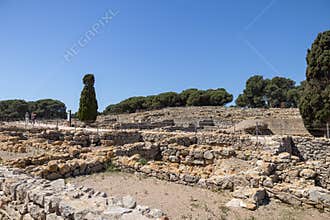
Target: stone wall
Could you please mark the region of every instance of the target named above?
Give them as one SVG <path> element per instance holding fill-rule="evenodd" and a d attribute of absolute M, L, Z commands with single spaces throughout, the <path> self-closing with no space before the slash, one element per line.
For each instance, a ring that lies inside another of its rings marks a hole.
<path fill-rule="evenodd" d="M 299 151 L 302 156 L 305 160 L 321 160 L 325 161 L 330 162 L 330 139 L 322 138 L 304 137 L 294 136 L 293 138 L 293 142 L 295 146 Z"/>
<path fill-rule="evenodd" d="M 308 163 L 314 165 L 316 173 L 317 173 L 316 184 L 317 185 L 330 190 L 330 139 L 323 138 L 307 137 L 295 136 L 291 137 L 287 136 L 286 137 L 280 136 L 269 136 L 271 137 L 259 138 L 259 140 L 264 147 L 262 148 L 268 151 L 275 155 L 284 152 L 288 152 L 293 155 L 297 156 Z M 254 137 L 253 142 L 257 141 Z"/>
<path fill-rule="evenodd" d="M 145 122 L 127 123 L 114 123 L 112 126 L 113 129 L 152 129 L 158 128 L 169 127 L 174 126 L 175 124 L 173 120 L 162 120 L 164 121 L 154 122 Z M 104 127 L 108 126 L 107 125 L 107 123 L 101 123 L 103 124 L 99 124 L 99 126 Z"/>
<path fill-rule="evenodd" d="M 110 197 L 104 193 L 96 191 L 90 188 L 82 187 L 77 187 L 65 183 L 63 179 L 59 179 L 55 181 L 50 181 L 43 179 L 32 177 L 23 173 L 17 169 L 0 167 L 0 219 L 5 220 L 19 219 L 28 220 L 71 220 L 124 219 L 154 219 L 163 217 L 164 214 L 159 210 L 137 205 L 135 200 L 131 196 L 126 196 L 122 198 Z"/>
<path fill-rule="evenodd" d="M 47 140 L 51 143 L 57 141 L 68 142 L 69 145 L 79 145 L 83 147 L 94 146 L 101 146 L 99 145 L 108 146 L 113 145 L 118 146 L 145 141 L 148 142 L 161 142 L 165 140 L 170 143 L 177 143 L 186 146 L 196 144 L 219 145 L 231 145 L 242 144 L 247 145 L 251 144 L 247 135 L 230 134 L 218 132 L 198 132 L 194 133 L 176 132 L 153 131 L 123 130 L 115 130 L 104 132 L 98 132 L 70 131 L 52 130 L 48 129 L 35 131 L 36 130 L 19 130 L 15 131 L 11 131 L 10 136 L 18 136 L 24 138 L 42 138 Z"/>
<path fill-rule="evenodd" d="M 133 130 L 127 131 L 118 130 L 103 132 L 94 132 L 45 130 L 34 133 L 34 131 L 9 129 L 2 132 L 6 139 L 11 139 L 12 146 L 19 146 L 30 144 L 30 138 L 36 146 L 45 146 L 50 151 L 49 155 L 36 156 L 8 162 L 8 165 L 25 168 L 25 172 L 48 179 L 55 179 L 88 174 L 105 170 L 109 164 L 119 169 L 140 173 L 144 175 L 188 185 L 194 185 L 214 190 L 229 190 L 236 199 L 243 199 L 242 204 L 250 209 L 254 209 L 261 204 L 266 197 L 275 198 L 293 205 L 314 207 L 330 211 L 330 196 L 328 148 L 329 140 L 302 137 L 262 136 L 256 137 L 249 135 L 240 135 L 217 132 L 207 132 L 187 133 L 181 132 L 137 131 Z M 258 199 L 251 201 L 255 194 L 263 194 Z M 3 144 L 8 146 L 8 140 Z M 314 150 L 313 145 L 319 145 Z M 59 150 L 61 154 L 55 154 Z"/>
<path fill-rule="evenodd" d="M 227 129 L 240 122 L 245 120 L 254 119 L 262 120 L 269 125 L 274 134 L 300 135 L 304 135 L 308 134 L 304 126 L 298 109 L 294 108 L 281 109 L 277 108 L 264 109 L 260 108 L 255 108 L 251 109 L 247 108 L 234 108 L 207 106 L 202 107 L 185 107 L 167 108 L 158 110 L 127 114 L 99 116 L 97 120 L 97 124 L 102 127 L 123 129 L 128 128 L 146 128 L 150 129 L 158 127 L 159 128 L 164 128 L 168 130 L 167 126 L 175 127 L 179 130 L 194 131 L 198 128 L 207 128 L 212 127 L 218 129 Z M 174 124 L 168 123 L 166 122 L 171 122 Z"/>
<path fill-rule="evenodd" d="M 295 149 L 297 149 L 299 153 L 305 160 L 310 161 L 317 164 L 317 172 L 319 176 L 317 184 L 321 186 L 330 190 L 330 139 L 321 138 L 299 137 L 293 137 L 293 141 Z"/>
<path fill-rule="evenodd" d="M 259 151 L 255 152 L 250 152 L 228 149 L 210 150 L 209 148 L 187 149 L 182 146 L 170 146 L 162 151 L 163 160 L 159 161 L 150 161 L 146 164 L 140 161 L 140 155 L 134 155 L 130 157 L 124 156 L 118 158 L 113 163 L 123 170 L 136 173 L 137 172 L 143 175 L 177 183 L 205 188 L 213 190 L 227 191 L 232 192 L 232 196 L 239 201 L 240 206 L 252 210 L 265 203 L 270 199 L 277 199 L 285 203 L 295 206 L 315 207 L 326 211 L 330 211 L 330 193 L 327 189 L 314 185 L 317 178 L 317 164 L 302 162 L 297 156 L 292 156 L 287 152 L 283 152 L 276 156 L 270 156 Z M 234 164 L 230 166 L 226 165 L 226 160 L 231 160 Z M 235 163 L 240 164 L 235 167 Z M 193 160 L 187 160 L 188 157 Z"/>

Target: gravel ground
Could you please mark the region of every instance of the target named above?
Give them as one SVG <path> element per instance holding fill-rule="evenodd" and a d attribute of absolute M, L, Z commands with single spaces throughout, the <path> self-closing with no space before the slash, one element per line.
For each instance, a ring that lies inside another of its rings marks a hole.
<path fill-rule="evenodd" d="M 6 160 L 10 160 L 22 158 L 30 156 L 34 156 L 33 155 L 32 153 L 16 153 L 12 152 L 0 151 L 0 156 L 1 160 L 6 161 Z"/>
<path fill-rule="evenodd" d="M 256 220 L 323 220 L 330 219 L 330 213 L 321 213 L 315 209 L 306 209 L 289 207 L 281 203 L 274 202 L 262 207 L 255 211 L 251 211 L 243 209 L 230 209 L 224 206 L 230 199 L 229 194 L 225 193 L 214 192 L 197 187 L 192 187 L 159 180 L 154 178 L 146 178 L 131 174 L 119 172 L 108 172 L 68 179 L 67 181 L 76 185 L 84 185 L 105 192 L 109 195 L 121 196 L 130 195 L 134 197 L 139 204 L 146 205 L 153 208 L 158 208 L 166 212 L 171 220 L 188 219 L 205 220 L 209 219 L 220 220 Z"/>

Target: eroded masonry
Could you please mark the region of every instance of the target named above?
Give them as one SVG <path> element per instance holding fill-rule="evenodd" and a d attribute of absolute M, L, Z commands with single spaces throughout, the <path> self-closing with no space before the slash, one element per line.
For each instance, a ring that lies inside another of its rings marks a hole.
<path fill-rule="evenodd" d="M 26 127 L 22 124 L 3 124 L 0 129 L 0 146 L 2 161 L 0 172 L 0 219 L 132 219 L 165 218 L 166 213 L 137 204 L 133 197 L 117 198 L 92 189 L 65 184 L 65 178 L 105 171 L 111 169 L 118 169 L 164 180 L 218 191 L 229 191 L 233 198 L 227 202 L 227 206 L 244 208 L 254 210 L 272 200 L 278 200 L 293 206 L 313 208 L 330 212 L 330 139 L 309 137 L 303 127 L 296 109 L 280 110 L 273 109 L 265 110 L 251 110 L 216 108 L 210 108 L 182 108 L 100 118 L 97 125 L 105 129 L 89 129 L 61 127 L 57 129 L 42 127 Z M 282 126 L 281 121 L 286 122 L 286 127 Z"/>

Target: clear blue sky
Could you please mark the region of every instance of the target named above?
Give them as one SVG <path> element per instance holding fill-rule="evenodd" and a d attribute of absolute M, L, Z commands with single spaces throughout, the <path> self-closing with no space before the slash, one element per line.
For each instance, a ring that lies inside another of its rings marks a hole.
<path fill-rule="evenodd" d="M 281 76 L 289 77 L 299 82 L 305 78 L 305 61 L 306 51 L 320 31 L 330 30 L 330 0 L 305 1 L 299 0 L 242 0 L 238 1 L 226 0 L 185 1 L 181 0 L 129 0 L 108 1 L 58 0 L 54 1 L 34 0 L 27 1 L 11 0 L 0 0 L 0 19 L 1 23 L 0 46 L 0 65 L 1 69 L 0 100 L 16 98 L 30 100 L 45 98 L 61 99 L 70 109 L 77 110 L 82 85 L 81 78 L 86 73 L 94 73 L 96 78 L 96 89 L 100 110 L 104 109 L 108 104 L 117 102 L 130 96 L 149 95 L 167 91 L 179 91 L 192 87 L 202 89 L 224 87 L 236 97 L 244 88 L 246 79 L 253 74 L 261 74 L 266 77 Z M 66 51 L 79 44 L 77 54 L 68 62 L 65 58 Z M 93 36 L 86 38 L 86 32 L 97 29 Z M 117 14 L 109 21 L 110 10 Z M 80 39 L 85 39 L 82 45 Z"/>

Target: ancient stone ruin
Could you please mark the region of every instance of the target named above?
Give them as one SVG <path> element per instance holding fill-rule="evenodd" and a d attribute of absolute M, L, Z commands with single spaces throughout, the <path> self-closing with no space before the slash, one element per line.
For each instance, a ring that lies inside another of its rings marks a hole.
<path fill-rule="evenodd" d="M 104 129 L 106 120 L 102 119 L 103 129 L 91 128 L 77 128 L 61 127 L 54 129 L 43 127 L 26 127 L 22 124 L 5 124 L 0 127 L 0 149 L 2 160 L 0 171 L 0 219 L 131 219 L 166 218 L 166 213 L 137 204 L 133 197 L 117 198 L 92 189 L 65 184 L 66 178 L 101 172 L 114 168 L 123 171 L 163 180 L 212 190 L 229 192 L 233 198 L 227 201 L 227 207 L 239 207 L 251 210 L 255 210 L 273 200 L 281 201 L 292 206 L 312 208 L 330 212 L 330 139 L 316 138 L 303 134 L 290 136 L 278 134 L 266 120 L 270 120 L 269 114 L 276 118 L 276 112 L 258 110 L 242 119 L 241 115 L 235 112 L 217 117 L 229 119 L 220 128 L 219 121 L 214 120 L 213 125 L 208 121 L 210 116 L 196 113 L 201 123 L 197 130 L 191 131 L 183 130 L 184 126 L 177 123 L 175 116 L 172 125 L 167 120 L 163 127 L 159 125 L 151 128 L 139 128 L 141 123 L 148 124 L 154 116 L 146 117 L 147 113 L 135 114 L 138 121 L 130 130 L 117 125 L 118 121 L 108 122 L 107 127 L 112 129 Z M 234 125 L 238 125 L 242 120 L 256 120 L 256 117 L 264 123 L 272 133 L 256 135 L 252 133 L 231 129 Z M 188 120 L 184 123 L 189 127 L 194 122 Z M 132 117 L 132 115 L 121 115 L 116 118 Z M 218 112 L 229 113 L 220 107 Z M 259 115 L 265 115 L 265 120 Z M 281 117 L 286 114 L 280 112 Z M 179 128 L 175 130 L 168 127 Z"/>

